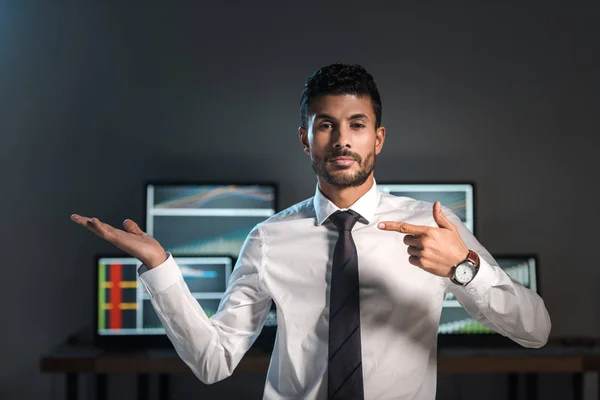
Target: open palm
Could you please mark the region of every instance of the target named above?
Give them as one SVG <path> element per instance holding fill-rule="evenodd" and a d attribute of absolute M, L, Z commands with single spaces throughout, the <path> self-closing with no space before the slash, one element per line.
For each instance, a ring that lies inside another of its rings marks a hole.
<path fill-rule="evenodd" d="M 102 222 L 96 218 L 91 218 L 73 214 L 70 219 L 78 224 L 85 227 L 103 239 L 111 243 L 123 251 L 139 260 L 149 268 L 155 267 L 163 263 L 167 258 L 166 252 L 157 240 L 150 235 L 142 231 L 134 221 L 127 219 L 122 223 L 125 230 L 117 229 L 108 224 Z"/>

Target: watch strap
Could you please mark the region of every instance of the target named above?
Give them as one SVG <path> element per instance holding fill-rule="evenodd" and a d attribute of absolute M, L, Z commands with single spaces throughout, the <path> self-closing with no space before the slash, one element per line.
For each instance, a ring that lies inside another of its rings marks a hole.
<path fill-rule="evenodd" d="M 471 250 L 470 249 L 466 259 L 462 262 L 468 261 L 472 263 L 478 270 L 480 263 L 479 255 L 475 252 Z"/>

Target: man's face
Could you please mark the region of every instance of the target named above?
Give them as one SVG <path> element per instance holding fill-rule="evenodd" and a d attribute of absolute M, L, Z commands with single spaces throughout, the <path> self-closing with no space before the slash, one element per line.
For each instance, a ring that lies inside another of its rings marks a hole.
<path fill-rule="evenodd" d="M 354 187 L 362 185 L 373 173 L 376 155 L 380 153 L 385 135 L 385 127 L 375 128 L 376 118 L 369 97 L 359 97 L 355 95 L 326 95 L 313 100 L 308 110 L 307 127 L 299 129 L 300 139 L 306 153 L 311 157 L 313 169 L 317 176 L 332 186 L 343 187 Z"/>

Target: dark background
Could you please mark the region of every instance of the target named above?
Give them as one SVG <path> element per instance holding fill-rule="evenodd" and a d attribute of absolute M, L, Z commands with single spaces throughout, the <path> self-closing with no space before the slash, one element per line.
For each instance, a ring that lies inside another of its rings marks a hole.
<path fill-rule="evenodd" d="M 379 181 L 473 181 L 477 184 L 478 238 L 493 253 L 538 252 L 542 264 L 541 287 L 553 324 L 552 336 L 598 336 L 600 325 L 600 272 L 597 264 L 598 226 L 598 149 L 600 69 L 598 3 L 516 2 L 512 5 L 448 2 L 381 4 L 354 0 L 334 3 L 224 1 L 201 5 L 151 5 L 147 2 L 29 1 L 0 1 L 0 96 L 1 252 L 0 399 L 56 399 L 64 390 L 62 376 L 40 375 L 37 358 L 77 330 L 92 327 L 94 254 L 115 250 L 68 219 L 73 212 L 96 217 L 119 227 L 125 217 L 144 222 L 144 181 L 153 180 L 277 181 L 280 185 L 280 205 L 286 207 L 314 194 L 316 180 L 298 142 L 299 100 L 304 81 L 316 68 L 334 62 L 361 63 L 375 76 L 383 99 L 383 122 L 389 133 L 376 169 Z M 206 388 L 190 374 L 174 377 L 172 391 L 177 399 L 224 397 L 260 398 L 265 376 L 238 376 Z M 438 399 L 502 398 L 505 390 L 503 377 L 439 376 Z M 540 381 L 541 398 L 564 398 L 569 388 L 567 378 L 543 377 Z M 132 398 L 135 382 L 128 376 L 110 376 L 110 399 Z"/>

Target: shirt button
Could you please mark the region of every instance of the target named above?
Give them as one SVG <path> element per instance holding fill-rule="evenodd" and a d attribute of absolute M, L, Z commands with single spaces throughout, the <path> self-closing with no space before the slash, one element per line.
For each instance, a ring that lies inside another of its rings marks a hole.
<path fill-rule="evenodd" d="M 468 288 L 468 293 L 473 294 L 475 294 L 476 290 L 475 292 L 475 289 L 471 288 L 469 290 Z"/>

